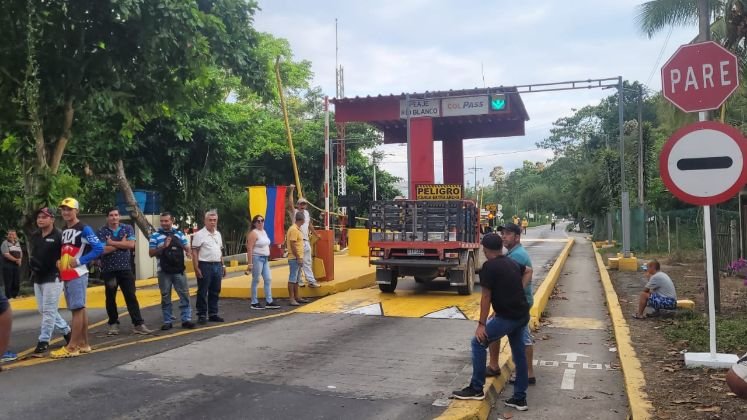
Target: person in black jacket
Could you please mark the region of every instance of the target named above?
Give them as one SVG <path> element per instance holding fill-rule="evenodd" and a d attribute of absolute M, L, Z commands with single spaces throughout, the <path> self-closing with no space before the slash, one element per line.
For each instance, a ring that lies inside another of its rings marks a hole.
<path fill-rule="evenodd" d="M 56 263 L 60 259 L 61 247 L 61 232 L 54 225 L 55 212 L 51 208 L 45 207 L 37 211 L 36 220 L 38 230 L 32 234 L 30 239 L 31 249 L 31 257 L 29 261 L 34 289 L 38 310 L 42 316 L 41 329 L 36 348 L 31 356 L 42 357 L 48 352 L 50 340 L 55 329 L 65 336 L 66 343 L 70 338 L 70 328 L 67 322 L 63 319 L 58 310 L 59 302 L 63 288 Z"/>

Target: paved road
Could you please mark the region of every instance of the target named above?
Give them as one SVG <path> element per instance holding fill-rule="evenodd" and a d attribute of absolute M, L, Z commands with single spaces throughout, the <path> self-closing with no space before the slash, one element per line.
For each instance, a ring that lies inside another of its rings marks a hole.
<path fill-rule="evenodd" d="M 424 313 L 448 309 L 458 298 L 464 298 L 463 304 L 473 307 L 479 295 L 460 297 L 450 291 L 426 291 L 412 280 L 404 280 L 397 294 L 381 305 L 383 316 L 353 315 L 323 301 L 344 296 L 348 304 L 365 303 L 382 295 L 374 288 L 342 293 L 318 300 L 313 305 L 334 308 L 316 313 L 249 311 L 245 300 L 226 300 L 222 301 L 228 323 L 188 332 L 175 329 L 170 335 L 106 343 L 91 355 L 60 361 L 36 359 L 0 375 L 0 418 L 113 419 L 138 418 L 200 418 L 221 419 L 244 418 L 268 419 L 327 418 L 429 419 L 441 413 L 451 390 L 464 387 L 471 372 L 468 343 L 474 332 L 474 322 L 462 319 L 423 319 Z M 537 267 L 553 261 L 564 243 L 531 241 L 540 238 L 562 238 L 566 233 L 541 227 L 530 230 L 525 243 Z M 38 319 L 27 314 L 19 323 L 26 335 L 35 334 Z M 146 319 L 158 319 L 158 307 L 146 308 Z M 269 320 L 255 317 L 274 314 Z"/>

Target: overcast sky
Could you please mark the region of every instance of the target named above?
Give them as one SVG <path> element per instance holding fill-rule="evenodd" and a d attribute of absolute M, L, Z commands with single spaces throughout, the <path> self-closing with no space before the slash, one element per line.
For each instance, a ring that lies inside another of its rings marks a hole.
<path fill-rule="evenodd" d="M 297 58 L 310 60 L 313 64 L 314 80 L 331 98 L 335 96 L 335 17 L 338 21 L 339 62 L 345 70 L 345 97 L 357 96 L 554 82 L 623 76 L 628 81 L 638 80 L 655 90 L 660 90 L 660 68 L 679 46 L 690 41 L 697 32 L 697 27 L 667 30 L 649 39 L 637 29 L 635 17 L 640 0 L 575 0 L 566 2 L 542 0 L 527 2 L 492 0 L 433 0 L 307 1 L 274 0 L 260 2 L 261 9 L 254 20 L 257 29 L 289 40 Z M 549 150 L 536 150 L 535 143 L 547 136 L 552 122 L 583 106 L 596 103 L 613 91 L 583 90 L 564 92 L 523 94 L 522 98 L 530 116 L 524 137 L 474 139 L 465 141 L 465 169 L 475 166 L 477 156 L 477 182 L 488 181 L 490 170 L 499 164 L 509 171 L 521 166 L 523 160 L 544 161 L 553 155 Z M 404 146 L 388 145 L 379 148 L 389 154 L 382 167 L 406 179 L 406 150 Z M 437 143 L 435 161 L 437 182 L 441 181 L 441 149 Z M 474 173 L 464 177 L 470 185 L 474 183 Z"/>

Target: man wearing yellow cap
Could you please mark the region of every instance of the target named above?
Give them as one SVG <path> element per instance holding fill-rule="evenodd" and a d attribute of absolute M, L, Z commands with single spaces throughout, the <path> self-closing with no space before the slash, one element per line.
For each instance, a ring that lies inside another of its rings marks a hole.
<path fill-rule="evenodd" d="M 88 269 L 86 265 L 96 259 L 102 254 L 104 247 L 91 227 L 80 222 L 78 218 L 79 204 L 75 198 L 65 198 L 60 205 L 61 214 L 66 225 L 62 233 L 62 242 L 61 255 L 59 263 L 60 278 L 64 283 L 64 293 L 68 308 L 72 313 L 72 326 L 70 343 L 51 353 L 51 358 L 65 358 L 78 356 L 82 353 L 89 353 L 91 348 L 88 342 L 88 320 L 86 310 L 86 296 L 88 281 Z"/>

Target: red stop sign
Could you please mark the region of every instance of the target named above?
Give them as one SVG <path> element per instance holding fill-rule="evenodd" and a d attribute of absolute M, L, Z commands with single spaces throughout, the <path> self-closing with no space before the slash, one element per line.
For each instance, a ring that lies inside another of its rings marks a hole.
<path fill-rule="evenodd" d="M 709 41 L 701 43 L 684 45 L 680 47 L 662 68 L 662 84 L 663 96 L 683 111 L 688 112 L 697 112 L 715 109 L 721 106 L 726 100 L 739 86 L 739 67 L 737 58 L 734 54 L 715 42 Z"/>

